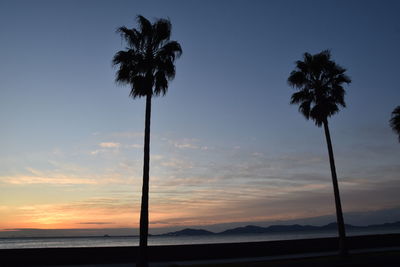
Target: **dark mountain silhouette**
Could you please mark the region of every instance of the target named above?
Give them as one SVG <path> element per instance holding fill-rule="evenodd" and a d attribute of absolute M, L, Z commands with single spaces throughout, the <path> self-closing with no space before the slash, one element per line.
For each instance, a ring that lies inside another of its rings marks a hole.
<path fill-rule="evenodd" d="M 167 234 L 161 234 L 164 236 L 191 236 L 208 235 L 216 234 L 214 233 L 213 232 L 201 229 L 193 229 L 187 228 L 179 231 L 166 233 Z"/>
<path fill-rule="evenodd" d="M 264 233 L 266 232 L 268 228 L 261 227 L 252 225 L 247 225 L 249 226 L 242 227 L 238 227 L 233 229 L 229 229 L 224 231 L 218 234 L 239 234 L 258 233 Z"/>
<path fill-rule="evenodd" d="M 337 223 L 333 222 L 326 225 L 321 226 L 303 225 L 296 224 L 292 225 L 272 225 L 268 227 L 263 227 L 251 225 L 244 226 L 226 230 L 218 233 L 216 233 L 202 229 L 193 229 L 187 228 L 179 231 L 162 234 L 159 236 L 187 236 L 210 235 L 224 235 L 247 234 L 254 234 L 277 233 L 290 232 L 313 231 L 318 231 L 337 230 Z M 400 228 L 400 220 L 399 222 L 379 224 L 372 225 L 366 226 L 356 226 L 348 224 L 345 225 L 346 229 L 350 230 L 365 229 L 377 229 L 396 228 Z"/>
<path fill-rule="evenodd" d="M 367 226 L 367 227 L 372 228 L 391 228 L 400 227 L 400 221 L 392 223 L 376 224 Z"/>
<path fill-rule="evenodd" d="M 319 227 L 319 230 L 336 230 L 338 228 L 338 224 L 335 222 Z M 367 228 L 370 226 L 356 226 L 348 224 L 345 224 L 345 228 L 348 229 L 358 229 Z"/>

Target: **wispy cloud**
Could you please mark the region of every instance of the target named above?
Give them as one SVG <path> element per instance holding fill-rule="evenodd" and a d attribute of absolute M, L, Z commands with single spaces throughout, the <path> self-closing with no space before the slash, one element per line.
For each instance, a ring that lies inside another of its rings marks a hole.
<path fill-rule="evenodd" d="M 198 145 L 199 140 L 197 139 L 192 139 L 184 138 L 186 139 L 178 140 L 168 140 L 169 144 L 170 144 L 176 148 L 181 149 L 199 149 L 202 147 Z"/>
<path fill-rule="evenodd" d="M 115 224 L 112 222 L 80 222 L 76 224 L 87 225 L 104 225 Z"/>
<path fill-rule="evenodd" d="M 23 176 L 4 176 L 0 177 L 0 181 L 4 183 L 12 184 L 17 185 L 43 184 L 56 184 L 60 185 L 85 184 L 89 185 L 90 184 L 95 185 L 93 184 L 98 184 L 97 180 L 84 178 L 74 177 L 63 175 L 59 175 L 50 177 L 36 176 L 27 176 L 21 175 Z"/>
<path fill-rule="evenodd" d="M 36 184 L 51 185 L 99 185 L 122 184 L 132 184 L 132 179 L 135 178 L 131 175 L 125 174 L 112 170 L 106 171 L 103 173 L 88 173 L 88 170 L 76 168 L 70 169 L 58 169 L 45 171 L 41 171 L 33 168 L 27 168 L 28 174 L 24 173 L 5 176 L 0 176 L 0 183 L 14 185 L 23 186 Z"/>
<path fill-rule="evenodd" d="M 101 148 L 91 151 L 90 150 L 90 155 L 96 155 L 104 153 L 110 153 L 108 152 L 114 153 L 114 154 L 119 152 L 119 148 L 121 147 L 121 143 L 117 142 L 102 142 L 97 145 Z"/>
<path fill-rule="evenodd" d="M 187 160 L 184 160 L 176 158 L 169 158 L 159 162 L 160 165 L 164 167 L 167 167 L 177 169 L 188 169 L 193 168 L 193 163 Z"/>
<path fill-rule="evenodd" d="M 123 131 L 121 132 L 116 132 L 109 134 L 110 137 L 119 138 L 130 139 L 143 138 L 144 134 L 143 132 L 124 131 Z"/>
<path fill-rule="evenodd" d="M 116 142 L 103 142 L 99 144 L 100 147 L 105 148 L 119 148 L 121 144 Z"/>
<path fill-rule="evenodd" d="M 142 149 L 143 149 L 143 145 L 139 144 L 132 144 L 124 146 L 127 148 Z"/>
<path fill-rule="evenodd" d="M 310 216 L 334 214 L 334 207 L 332 189 L 327 153 L 299 151 L 275 154 L 259 147 L 227 146 L 207 144 L 201 140 L 192 138 L 168 138 L 155 135 L 154 142 L 155 153 L 151 154 L 150 203 L 152 208 L 150 224 L 157 227 L 208 224 L 247 221 L 283 220 Z M 9 228 L 31 226 L 78 227 L 85 224 L 97 227 L 113 222 L 113 227 L 137 226 L 143 161 L 141 151 L 137 150 L 143 148 L 137 134 L 123 134 L 119 138 L 115 137 L 100 135 L 90 144 L 92 155 L 103 154 L 98 157 L 89 156 L 86 150 L 73 161 L 60 163 L 53 161 L 41 168 L 36 166 L 17 173 L 0 176 L 0 183 L 9 187 L 20 188 L 24 185 L 33 185 L 40 184 L 44 190 L 71 190 L 81 197 L 85 194 L 97 197 L 58 204 L 40 205 L 33 202 L 16 208 L 6 205 L 0 206 L 1 213 L 17 214 L 9 220 Z M 398 193 L 400 186 L 398 181 L 400 169 L 397 163 L 377 161 L 370 165 L 359 168 L 341 167 L 347 163 L 342 159 L 338 150 L 338 164 L 339 182 L 342 194 L 343 206 L 346 211 L 354 211 L 370 208 L 377 209 L 394 207 L 400 200 Z M 20 224 L 11 224 L 17 220 Z M 22 224 L 30 221 L 33 224 Z"/>
<path fill-rule="evenodd" d="M 113 153 L 111 154 L 123 153 L 127 152 L 130 149 L 143 149 L 143 145 L 137 143 L 129 144 L 129 142 L 102 142 L 98 144 L 98 147 L 100 148 L 90 151 L 89 154 L 92 155 L 106 154 Z"/>
<path fill-rule="evenodd" d="M 102 149 L 99 149 L 91 151 L 90 152 L 91 155 L 96 155 L 104 152 L 107 150 Z"/>

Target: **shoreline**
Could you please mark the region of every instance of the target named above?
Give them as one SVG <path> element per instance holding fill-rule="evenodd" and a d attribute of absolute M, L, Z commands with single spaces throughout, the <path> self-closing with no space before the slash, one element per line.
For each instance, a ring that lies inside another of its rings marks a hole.
<path fill-rule="evenodd" d="M 149 261 L 154 262 L 181 261 L 190 261 L 224 259 L 247 258 L 273 256 L 310 253 L 319 253 L 337 251 L 338 247 L 338 241 L 337 237 L 329 237 L 327 238 L 304 239 L 271 241 L 254 242 L 209 244 L 189 245 L 171 245 L 149 246 Z M 7 266 L 59 265 L 72 264 L 91 264 L 122 263 L 135 262 L 138 247 L 91 247 L 69 248 L 37 248 L 15 249 L 0 249 L 0 260 Z M 379 235 L 351 236 L 347 238 L 349 249 L 353 250 L 358 249 L 368 249 L 400 247 L 400 234 L 381 234 Z"/>

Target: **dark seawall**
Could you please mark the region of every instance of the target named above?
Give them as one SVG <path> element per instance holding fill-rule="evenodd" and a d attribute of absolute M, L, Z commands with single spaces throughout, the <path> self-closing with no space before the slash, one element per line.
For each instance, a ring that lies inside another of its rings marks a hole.
<path fill-rule="evenodd" d="M 149 246 L 149 259 L 154 262 L 165 261 L 180 261 L 253 257 L 259 257 L 291 254 L 323 252 L 334 251 L 338 249 L 338 242 L 337 238 L 318 238 L 316 239 L 306 239 L 240 243 L 210 244 L 188 245 L 154 246 Z M 134 262 L 137 254 L 137 247 L 88 247 L 86 248 L 43 248 L 21 249 L 6 249 L 0 250 L 0 266 L 23 266 L 59 264 L 82 264 Z M 400 247 L 400 234 L 384 234 L 382 235 L 354 236 L 348 238 L 348 245 L 350 249 L 367 249 L 388 247 Z"/>

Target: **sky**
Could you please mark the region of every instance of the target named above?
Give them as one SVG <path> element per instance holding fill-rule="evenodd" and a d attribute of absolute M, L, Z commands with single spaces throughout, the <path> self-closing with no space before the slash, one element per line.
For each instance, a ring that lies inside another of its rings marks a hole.
<path fill-rule="evenodd" d="M 400 1 L 294 1 L 205 1 L 90 1 L 18 1 L 2 0 L 0 6 L 0 232 L 5 233 L 36 229 L 128 229 L 138 228 L 143 158 L 144 99 L 129 99 L 129 87 L 114 83 L 116 69 L 110 64 L 114 54 L 126 46 L 116 31 L 119 26 L 136 27 L 136 16 L 141 14 L 152 21 L 158 18 L 169 18 L 172 23 L 172 40 L 178 40 L 184 52 L 176 62 L 176 78 L 171 82 L 166 97 L 153 98 L 151 130 L 150 201 L 150 233 L 195 225 L 213 229 L 246 223 L 305 222 L 315 217 L 314 224 L 328 223 L 334 220 L 334 203 L 328 156 L 323 129 L 306 120 L 289 101 L 294 90 L 287 85 L 287 78 L 305 51 L 313 54 L 330 48 L 333 60 L 346 69 L 353 82 L 345 87 L 347 107 L 329 120 L 344 213 L 346 222 L 362 225 L 400 221 L 400 144 L 389 126 L 390 113 L 400 102 L 399 76 L 400 46 Z"/>

